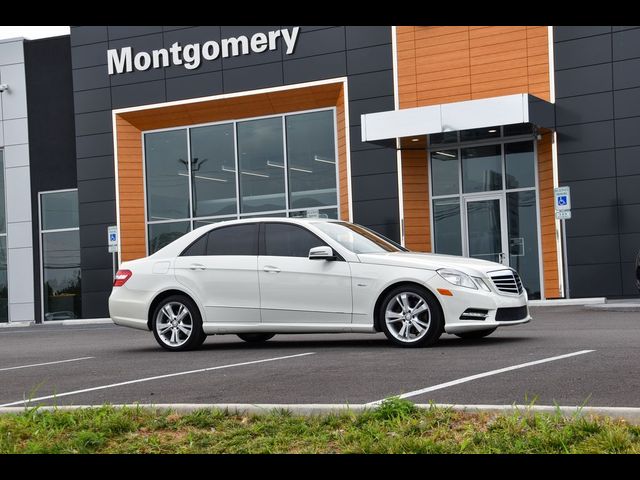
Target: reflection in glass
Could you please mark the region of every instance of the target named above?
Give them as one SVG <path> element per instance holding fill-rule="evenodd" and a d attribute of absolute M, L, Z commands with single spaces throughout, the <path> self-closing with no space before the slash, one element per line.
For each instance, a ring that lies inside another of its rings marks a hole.
<path fill-rule="evenodd" d="M 270 217 L 286 217 L 287 215 L 286 211 L 282 211 L 280 212 L 273 212 L 268 214 L 258 213 L 241 215 L 240 218 L 249 218 Z"/>
<path fill-rule="evenodd" d="M 501 145 L 490 145 L 488 146 L 471 147 L 461 149 L 462 167 L 463 192 L 466 193 L 489 191 L 502 189 L 502 172 L 501 149 Z"/>
<path fill-rule="evenodd" d="M 280 117 L 241 122 L 237 123 L 238 149 L 238 157 L 240 172 L 241 213 L 281 210 L 286 208 L 285 199 L 284 158 L 282 121 Z"/>
<path fill-rule="evenodd" d="M 506 177 L 506 188 L 510 189 L 530 187 L 535 187 L 535 165 L 534 148 L 532 140 L 523 142 L 508 143 L 504 145 L 505 151 Z"/>
<path fill-rule="evenodd" d="M 79 226 L 78 215 L 78 195 L 76 190 L 65 192 L 51 192 L 42 195 L 41 209 L 42 221 L 42 229 L 45 230 L 75 228 Z"/>
<path fill-rule="evenodd" d="M 0 323 L 8 322 L 8 289 L 7 266 L 6 235 L 0 236 Z"/>
<path fill-rule="evenodd" d="M 457 196 L 456 198 L 451 198 L 434 200 L 433 205 L 434 227 L 434 240 L 435 252 L 441 254 L 462 255 L 460 208 L 460 201 Z"/>
<path fill-rule="evenodd" d="M 458 173 L 459 164 L 457 150 L 439 150 L 431 153 L 432 186 L 433 196 L 453 194 L 459 194 L 459 171 Z"/>
<path fill-rule="evenodd" d="M 184 218 L 189 218 L 189 191 L 187 143 L 187 129 L 145 134 L 145 147 L 148 221 Z"/>
<path fill-rule="evenodd" d="M 193 217 L 231 214 L 235 214 L 237 209 L 236 198 L 235 159 L 233 123 L 193 128 L 190 130 L 193 213 Z"/>
<path fill-rule="evenodd" d="M 5 200 L 5 193 L 4 174 L 4 170 L 3 151 L 4 150 L 0 149 L 0 233 L 6 233 L 6 223 Z"/>
<path fill-rule="evenodd" d="M 149 224 L 149 256 L 157 251 L 191 230 L 190 227 L 190 222 L 168 222 L 170 223 Z"/>
<path fill-rule="evenodd" d="M 237 218 L 234 214 L 234 216 L 228 217 L 223 217 L 212 219 L 206 219 L 194 220 L 193 225 L 194 223 L 194 229 L 202 226 L 217 223 L 223 221 L 235 220 Z"/>
<path fill-rule="evenodd" d="M 73 231 L 43 233 L 42 238 L 44 301 L 44 320 L 58 320 L 81 318 L 81 281 L 80 258 L 80 239 L 79 230 Z"/>
<path fill-rule="evenodd" d="M 507 193 L 507 214 L 509 245 L 509 265 L 518 271 L 530 299 L 541 299 L 539 275 L 539 258 L 537 234 L 537 213 L 535 191 L 531 191 Z"/>
<path fill-rule="evenodd" d="M 481 140 L 500 137 L 500 126 L 494 126 L 492 127 L 486 127 L 475 129 L 464 130 L 460 131 L 460 141 L 464 142 Z"/>
<path fill-rule="evenodd" d="M 531 123 L 518 123 L 520 124 L 505 125 L 503 135 L 505 136 L 509 136 L 524 135 L 528 134 L 533 135 L 533 127 Z"/>
<path fill-rule="evenodd" d="M 496 199 L 468 202 L 466 203 L 467 213 L 469 252 L 469 256 L 474 258 L 501 263 L 502 243 L 500 213 L 500 200 Z"/>
<path fill-rule="evenodd" d="M 449 132 L 445 132 L 433 134 L 429 135 L 429 144 L 432 145 L 436 144 L 457 143 L 458 141 L 458 131 L 451 131 Z"/>
<path fill-rule="evenodd" d="M 330 208 L 328 209 L 312 209 L 290 212 L 288 217 L 295 218 L 319 218 L 338 219 L 338 210 L 335 208 Z"/>
<path fill-rule="evenodd" d="M 336 204 L 336 161 L 334 131 L 333 111 L 320 111 L 303 114 L 286 116 L 287 157 L 289 180 L 290 208 L 303 208 Z"/>

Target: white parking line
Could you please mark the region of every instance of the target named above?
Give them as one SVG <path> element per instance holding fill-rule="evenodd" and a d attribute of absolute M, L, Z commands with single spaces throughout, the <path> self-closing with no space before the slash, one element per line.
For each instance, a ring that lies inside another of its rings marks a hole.
<path fill-rule="evenodd" d="M 62 363 L 73 362 L 78 361 L 95 358 L 96 357 L 80 357 L 76 358 L 58 361 L 48 362 L 43 363 L 33 364 L 18 366 L 4 368 L 0 368 L 0 372 L 18 369 L 35 367 L 40 366 L 50 365 Z"/>
<path fill-rule="evenodd" d="M 457 385 L 481 378 L 498 374 L 518 369 L 567 358 L 592 352 L 596 350 L 584 350 L 568 354 L 552 357 L 495 370 L 470 376 L 433 386 L 399 395 L 399 398 L 407 398 Z M 365 405 L 377 405 L 383 402 L 386 399 L 383 399 L 368 403 Z"/>
<path fill-rule="evenodd" d="M 293 358 L 315 354 L 315 351 L 299 354 L 265 359 L 232 364 L 187 371 L 149 377 L 112 384 L 95 387 L 50 395 L 41 397 L 22 400 L 0 405 L 0 407 L 7 407 L 21 404 L 25 404 L 48 399 L 57 398 L 78 394 L 122 386 L 178 376 L 204 372 L 234 367 L 262 363 Z"/>

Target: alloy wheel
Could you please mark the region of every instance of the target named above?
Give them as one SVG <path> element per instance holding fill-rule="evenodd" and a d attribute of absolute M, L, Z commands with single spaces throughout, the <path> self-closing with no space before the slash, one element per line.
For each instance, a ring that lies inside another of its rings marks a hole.
<path fill-rule="evenodd" d="M 401 292 L 393 297 L 387 304 L 385 311 L 385 323 L 390 334 L 402 343 L 411 343 L 416 342 L 423 338 L 427 333 L 431 324 L 431 313 L 427 301 L 421 296 L 413 292 Z"/>
<path fill-rule="evenodd" d="M 155 325 L 156 331 L 162 342 L 171 347 L 179 347 L 186 343 L 191 336 L 193 329 L 193 318 L 187 306 L 179 302 L 172 301 L 165 304 L 157 313 Z"/>

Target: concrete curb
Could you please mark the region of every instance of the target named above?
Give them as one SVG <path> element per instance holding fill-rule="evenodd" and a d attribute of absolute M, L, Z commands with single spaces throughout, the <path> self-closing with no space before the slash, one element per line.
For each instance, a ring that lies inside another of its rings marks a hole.
<path fill-rule="evenodd" d="M 550 307 L 575 306 L 579 306 L 599 304 L 605 304 L 607 298 L 603 297 L 595 297 L 593 298 L 560 299 L 544 300 L 529 300 L 528 303 L 529 307 Z"/>
<path fill-rule="evenodd" d="M 585 310 L 596 311 L 621 312 L 640 312 L 640 303 L 633 304 L 615 304 L 593 305 L 588 305 L 584 307 Z"/>
<path fill-rule="evenodd" d="M 297 415 L 318 415 L 331 413 L 352 412 L 356 413 L 374 409 L 375 406 L 364 404 L 221 404 L 118 404 L 109 406 L 116 408 L 142 408 L 156 410 L 173 410 L 179 413 L 187 413 L 203 409 L 214 409 L 227 410 L 231 413 L 243 413 L 256 414 L 267 413 L 273 410 L 286 410 Z M 520 412 L 524 414 L 532 412 L 543 413 L 554 413 L 559 412 L 565 417 L 592 415 L 621 419 L 634 424 L 640 424 L 640 408 L 632 407 L 599 407 L 520 405 L 467 405 L 445 404 L 414 404 L 419 408 L 426 408 L 437 407 L 469 412 L 510 413 Z M 60 406 L 39 406 L 37 410 L 46 411 L 58 410 L 65 411 L 87 408 L 100 408 L 104 405 L 62 405 Z M 0 414 L 13 413 L 21 413 L 25 411 L 26 407 L 0 407 Z"/>

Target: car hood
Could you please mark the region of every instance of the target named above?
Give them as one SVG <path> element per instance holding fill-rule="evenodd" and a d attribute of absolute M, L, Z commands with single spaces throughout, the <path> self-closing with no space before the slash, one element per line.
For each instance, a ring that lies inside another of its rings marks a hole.
<path fill-rule="evenodd" d="M 358 256 L 361 262 L 372 264 L 414 268 L 420 268 L 430 270 L 435 270 L 443 268 L 450 268 L 459 270 L 471 275 L 485 274 L 491 271 L 506 269 L 509 268 L 498 263 L 472 258 L 450 255 L 435 254 L 415 252 L 386 252 L 380 253 L 359 254 Z"/>

